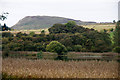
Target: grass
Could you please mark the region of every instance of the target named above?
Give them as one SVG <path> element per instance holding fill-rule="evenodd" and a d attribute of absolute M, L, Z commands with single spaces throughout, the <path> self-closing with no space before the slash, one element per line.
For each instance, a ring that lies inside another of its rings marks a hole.
<path fill-rule="evenodd" d="M 108 30 L 112 28 L 114 29 L 115 28 L 115 24 L 95 24 L 93 25 L 83 25 L 83 27 L 88 28 L 92 28 L 96 30 L 100 31 L 104 29 Z"/>
<path fill-rule="evenodd" d="M 10 32 L 14 34 L 16 34 L 20 32 L 28 34 L 31 32 L 35 32 L 35 34 L 40 34 L 42 30 L 45 30 L 45 33 L 48 34 L 49 34 L 48 28 L 44 29 L 38 29 L 34 30 L 36 29 L 30 30 L 19 30 L 7 31 L 3 31 L 6 32 Z"/>
<path fill-rule="evenodd" d="M 113 28 L 113 29 L 115 28 L 115 24 L 91 24 L 91 25 L 82 25 L 83 27 L 91 29 L 92 28 L 96 30 L 101 31 L 101 30 L 106 29 L 106 30 L 109 30 L 110 29 Z M 30 32 L 35 32 L 35 34 L 40 34 L 41 33 L 41 30 L 45 30 L 46 34 L 49 34 L 48 28 L 45 28 L 45 29 L 32 29 L 32 30 L 14 30 L 14 31 L 6 31 L 6 32 L 11 32 L 11 33 L 15 34 L 19 32 L 26 33 L 29 34 Z M 4 32 L 5 32 L 5 31 Z"/>
<path fill-rule="evenodd" d="M 6 58 L 2 60 L 3 62 L 2 68 L 3 78 L 117 78 L 118 76 L 118 63 L 115 61 L 105 62 L 107 61 L 66 61 L 68 62 L 62 61 L 46 60 L 34 60 L 20 59 Z"/>

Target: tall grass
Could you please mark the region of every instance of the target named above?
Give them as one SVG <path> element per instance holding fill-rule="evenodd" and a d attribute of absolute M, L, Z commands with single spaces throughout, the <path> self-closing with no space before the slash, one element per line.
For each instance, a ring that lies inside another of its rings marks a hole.
<path fill-rule="evenodd" d="M 15 78 L 46 78 L 114 78 L 118 77 L 118 63 L 115 61 L 106 62 L 104 61 L 65 61 L 67 62 L 63 61 L 46 60 L 31 60 L 23 59 L 19 59 L 5 58 L 7 59 L 3 59 L 2 71 L 4 74 L 3 78 L 4 77 L 8 77 L 8 76 L 10 77 L 11 76 Z"/>

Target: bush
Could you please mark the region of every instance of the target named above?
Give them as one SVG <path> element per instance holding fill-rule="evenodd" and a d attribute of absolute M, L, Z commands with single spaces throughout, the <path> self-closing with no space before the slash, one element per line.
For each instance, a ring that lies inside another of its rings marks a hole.
<path fill-rule="evenodd" d="M 86 52 L 87 51 L 86 48 L 82 48 L 81 51 L 82 52 Z"/>
<path fill-rule="evenodd" d="M 34 43 L 35 47 L 35 51 L 47 51 L 45 49 L 45 45 L 42 43 Z"/>
<path fill-rule="evenodd" d="M 57 41 L 53 41 L 49 43 L 46 48 L 47 51 L 52 52 L 58 53 L 58 55 L 64 55 L 67 51 L 66 47 L 59 42 Z"/>
<path fill-rule="evenodd" d="M 8 47 L 6 47 L 6 50 L 2 52 L 2 57 L 4 58 L 9 57 L 9 53 L 10 51 Z"/>
<path fill-rule="evenodd" d="M 42 59 L 42 52 L 41 50 L 38 54 L 37 52 L 37 57 L 38 59 Z"/>
<path fill-rule="evenodd" d="M 116 25 L 113 38 L 115 39 L 113 39 L 114 43 L 114 46 L 120 46 L 120 19 L 116 24 Z"/>
<path fill-rule="evenodd" d="M 120 47 L 118 46 L 114 48 L 113 51 L 119 53 L 120 53 Z"/>
<path fill-rule="evenodd" d="M 69 47 L 68 45 L 67 50 L 69 51 L 73 51 L 72 47 Z"/>
<path fill-rule="evenodd" d="M 113 32 L 114 30 L 115 29 L 111 28 L 110 31 Z"/>
<path fill-rule="evenodd" d="M 81 51 L 82 47 L 81 45 L 75 45 L 74 47 L 74 51 L 79 52 Z"/>
<path fill-rule="evenodd" d="M 41 34 L 45 34 L 45 30 L 43 30 L 42 29 Z"/>
<path fill-rule="evenodd" d="M 21 50 L 23 46 L 22 44 L 13 42 L 8 43 L 6 46 L 8 46 L 8 48 L 12 51 L 21 51 Z M 6 52 L 6 50 L 8 49 L 4 48 Z"/>
<path fill-rule="evenodd" d="M 29 32 L 31 33 L 28 35 L 33 36 L 35 35 L 35 32 Z"/>
<path fill-rule="evenodd" d="M 66 60 L 67 58 L 67 56 L 64 56 L 67 54 L 67 50 L 66 47 L 59 42 L 57 41 L 53 41 L 51 42 L 47 45 L 46 50 L 50 52 L 54 52 L 58 54 L 58 55 L 57 59 L 62 60 Z"/>
<path fill-rule="evenodd" d="M 108 31 L 105 29 L 102 30 L 106 33 Z"/>
<path fill-rule="evenodd" d="M 13 37 L 14 35 L 12 33 L 8 32 L 3 32 L 2 35 L 2 37 Z"/>
<path fill-rule="evenodd" d="M 20 38 L 26 34 L 21 33 L 23 32 L 19 32 L 16 34 L 17 35 L 15 36 Z"/>

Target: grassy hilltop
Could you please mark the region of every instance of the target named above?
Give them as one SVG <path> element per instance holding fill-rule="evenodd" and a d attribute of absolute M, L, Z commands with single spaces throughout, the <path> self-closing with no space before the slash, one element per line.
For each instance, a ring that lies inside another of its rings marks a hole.
<path fill-rule="evenodd" d="M 69 21 L 74 21 L 79 25 L 93 24 L 97 22 L 85 22 L 78 20 L 71 19 L 69 18 L 59 17 L 45 16 L 26 16 L 25 18 L 21 19 L 18 23 L 11 27 L 14 29 L 19 30 L 24 30 L 39 29 L 48 28 L 52 26 L 53 24 L 57 23 L 64 24 L 62 23 L 67 23 Z"/>

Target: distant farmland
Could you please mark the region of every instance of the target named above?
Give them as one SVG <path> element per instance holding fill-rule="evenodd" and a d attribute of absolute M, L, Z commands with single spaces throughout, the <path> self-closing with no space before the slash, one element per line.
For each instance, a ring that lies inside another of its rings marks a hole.
<path fill-rule="evenodd" d="M 108 30 L 112 28 L 114 29 L 115 28 L 115 24 L 93 24 L 89 25 L 81 25 L 86 28 L 90 28 L 91 29 L 92 28 L 96 30 L 100 31 L 104 29 Z M 42 30 L 45 30 L 45 33 L 48 34 L 49 34 L 48 28 L 44 28 L 46 29 L 40 29 L 26 30 L 19 30 L 7 31 L 4 32 L 10 32 L 14 34 L 18 33 L 19 32 L 25 33 L 29 34 L 31 32 L 35 32 L 35 34 L 40 34 Z"/>
<path fill-rule="evenodd" d="M 88 28 L 92 28 L 99 31 L 104 29 L 108 30 L 112 28 L 114 29 L 115 28 L 115 24 L 95 24 L 91 25 L 83 25 L 83 27 Z"/>

